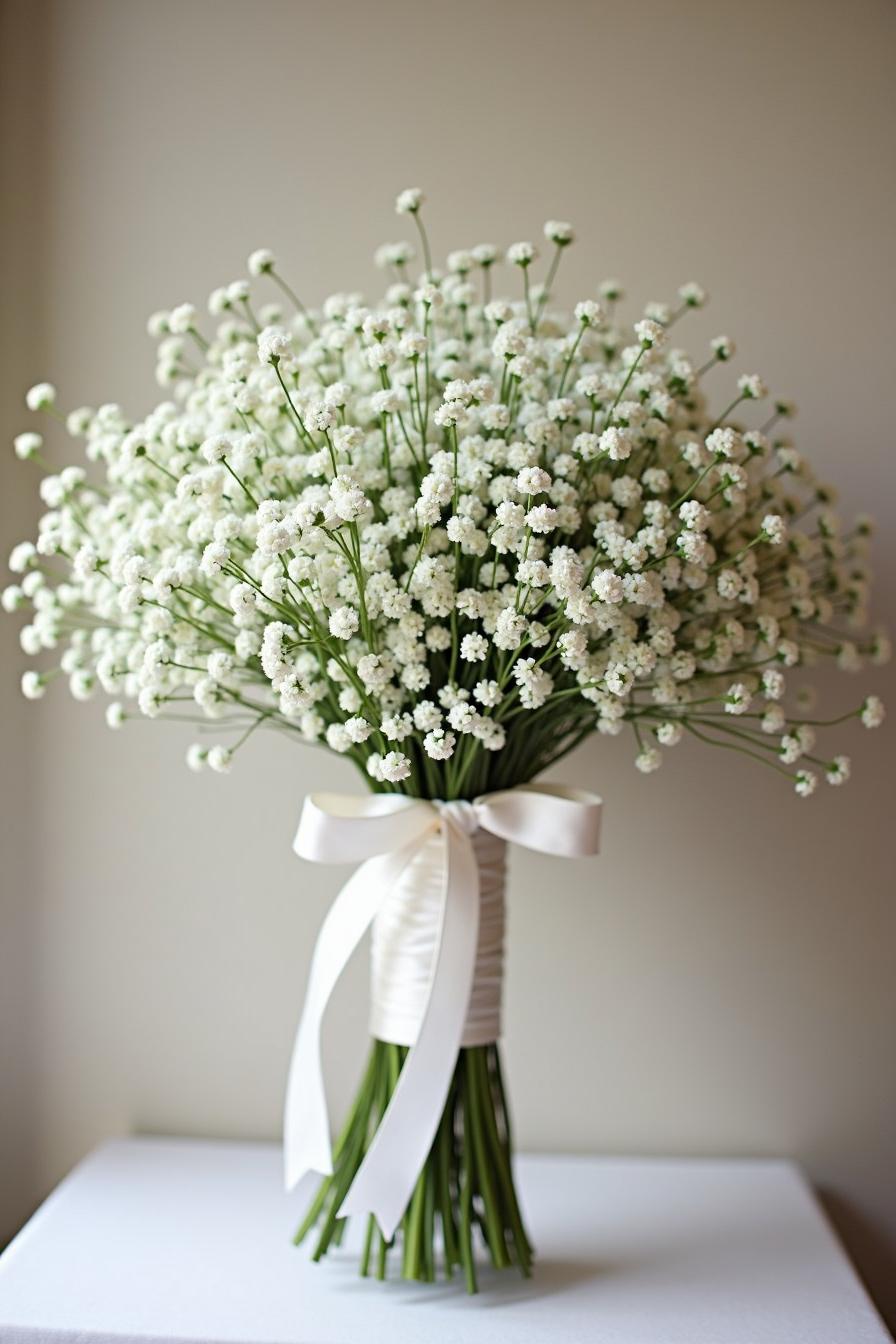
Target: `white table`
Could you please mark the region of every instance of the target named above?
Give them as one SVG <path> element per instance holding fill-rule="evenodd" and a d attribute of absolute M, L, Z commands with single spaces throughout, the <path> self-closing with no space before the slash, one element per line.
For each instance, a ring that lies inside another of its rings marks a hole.
<path fill-rule="evenodd" d="M 460 1277 L 433 1285 L 359 1280 L 352 1241 L 318 1266 L 290 1242 L 309 1185 L 287 1198 L 281 1188 L 280 1152 L 274 1145 L 158 1139 L 112 1141 L 96 1151 L 65 1180 L 0 1258 L 0 1341 L 4 1344 L 181 1344 L 503 1344 L 507 1341 L 593 1344 L 884 1344 L 889 1338 L 798 1170 L 788 1162 L 589 1158 L 531 1156 L 520 1159 L 519 1173 L 528 1222 L 539 1253 L 534 1279 L 482 1269 L 478 1298 L 467 1298 Z"/>

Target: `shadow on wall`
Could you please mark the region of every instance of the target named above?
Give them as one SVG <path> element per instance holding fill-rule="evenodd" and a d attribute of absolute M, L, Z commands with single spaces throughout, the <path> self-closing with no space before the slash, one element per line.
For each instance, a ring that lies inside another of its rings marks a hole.
<path fill-rule="evenodd" d="M 15 624 L 5 619 L 0 624 L 0 850 L 0 1245 L 10 1238 L 33 1209 L 41 1192 L 36 1156 L 38 1130 L 34 1015 L 27 1010 L 29 988 L 36 982 L 37 910 L 34 871 L 27 839 L 34 808 L 35 751 L 30 726 L 22 712 L 19 684 L 22 657 Z M 23 392 L 42 357 L 42 296 L 40 290 L 44 180 L 33 166 L 43 161 L 46 136 L 44 84 L 46 33 L 44 4 L 0 4 L 0 180 L 4 186 L 0 228 L 0 335 L 4 357 L 0 363 L 0 398 L 4 430 L 19 431 Z M 4 539 L 26 534 L 35 526 L 39 511 L 34 475 L 14 470 L 15 463 L 0 488 L 0 534 Z M 12 456 L 5 431 L 0 437 L 7 464 Z"/>
<path fill-rule="evenodd" d="M 815 1193 L 824 1212 L 847 1251 L 868 1292 L 876 1303 L 885 1302 L 892 1291 L 892 1256 L 891 1239 L 884 1224 L 858 1208 L 852 1201 L 824 1186 L 815 1187 Z"/>

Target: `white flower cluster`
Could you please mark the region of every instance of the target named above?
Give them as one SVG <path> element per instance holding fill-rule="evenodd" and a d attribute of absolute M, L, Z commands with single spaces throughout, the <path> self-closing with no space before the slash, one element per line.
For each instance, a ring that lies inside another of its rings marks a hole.
<path fill-rule="evenodd" d="M 212 293 L 213 334 L 202 336 L 198 311 L 187 303 L 150 319 L 159 345 L 158 378 L 171 395 L 137 423 L 113 403 L 67 416 L 68 430 L 85 439 L 87 464 L 44 475 L 40 491 L 47 508 L 36 541 L 15 547 L 4 607 L 33 613 L 21 636 L 27 654 L 61 650 L 59 668 L 80 700 L 99 688 L 117 698 L 106 719 L 115 728 L 129 715 L 195 714 L 238 733 L 231 745 L 191 749 L 189 764 L 226 771 L 238 746 L 258 724 L 270 725 L 349 756 L 379 786 L 435 797 L 462 797 L 529 779 L 590 734 L 635 730 L 638 768 L 652 772 L 666 749 L 689 735 L 766 760 L 806 795 L 815 786 L 814 761 L 834 784 L 848 778 L 848 760 L 814 756 L 814 726 L 797 707 L 785 712 L 785 673 L 830 654 L 844 669 L 886 653 L 884 637 L 858 638 L 867 611 L 866 523 L 845 533 L 828 507 L 832 496 L 775 428 L 790 409 L 781 402 L 754 428 L 745 422 L 766 392 L 760 378 L 745 375 L 721 420 L 707 406 L 702 381 L 734 355 L 733 343 L 720 336 L 700 369 L 672 339 L 678 319 L 707 300 L 699 285 L 683 286 L 676 305 L 651 304 L 628 330 L 618 322 L 619 282 L 607 281 L 568 315 L 554 309 L 550 288 L 573 229 L 555 220 L 544 227 L 553 250 L 546 286 L 530 284 L 535 244 L 515 243 L 505 255 L 523 287 L 517 300 L 491 297 L 495 247 L 452 252 L 444 272 L 433 269 L 417 189 L 402 192 L 396 205 L 417 227 L 426 266 L 411 280 L 409 244 L 386 245 L 377 257 L 395 278 L 375 307 L 347 292 L 307 310 L 281 277 L 274 254 L 259 249 L 248 260 L 253 279 L 279 288 L 285 304 L 256 308 L 248 280 Z M 15 440 L 18 457 L 42 462 L 43 439 L 30 431 Z M 44 383 L 28 392 L 28 405 L 56 414 L 54 388 Z M 30 670 L 22 680 L 25 695 L 39 697 L 55 672 Z M 856 713 L 870 727 L 883 711 L 873 696 Z"/>

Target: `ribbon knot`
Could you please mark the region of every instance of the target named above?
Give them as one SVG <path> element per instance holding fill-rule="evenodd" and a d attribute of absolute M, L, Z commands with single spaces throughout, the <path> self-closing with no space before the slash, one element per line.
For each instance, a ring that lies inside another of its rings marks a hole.
<path fill-rule="evenodd" d="M 374 1213 L 385 1237 L 390 1240 L 405 1210 L 437 1130 L 454 1071 L 471 994 L 479 931 L 479 872 L 471 838 L 480 828 L 495 836 L 541 852 L 570 857 L 597 854 L 602 800 L 585 791 L 544 784 L 519 786 L 466 801 L 432 802 L 390 793 L 365 797 L 319 794 L 306 797 L 293 849 L 302 857 L 315 862 L 362 863 L 337 896 L 324 921 L 313 954 L 305 1000 L 290 1066 L 284 1121 L 285 1179 L 289 1189 L 310 1169 L 329 1176 L 333 1169 L 320 1043 L 321 1021 L 331 994 L 349 958 L 404 871 L 436 828 L 442 831 L 444 845 L 442 918 L 423 1018 L 386 1111 L 338 1213 Z"/>
<path fill-rule="evenodd" d="M 468 837 L 472 837 L 480 828 L 480 824 L 475 805 L 467 800 L 454 800 L 450 801 L 437 801 L 435 805 L 441 818 L 448 823 L 454 825 Z"/>

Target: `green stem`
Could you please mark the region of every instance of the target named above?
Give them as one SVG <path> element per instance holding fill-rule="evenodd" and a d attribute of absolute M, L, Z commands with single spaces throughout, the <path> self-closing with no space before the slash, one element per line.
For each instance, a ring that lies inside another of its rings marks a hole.
<path fill-rule="evenodd" d="M 478 1185 L 483 1196 L 486 1236 L 492 1259 L 496 1267 L 506 1267 L 510 1262 L 505 1245 L 503 1224 L 499 1216 L 499 1209 L 485 1137 L 484 1113 L 487 1103 L 480 1090 L 480 1081 L 476 1064 L 477 1050 L 468 1050 L 465 1061 L 472 1122 L 472 1145 Z"/>
<path fill-rule="evenodd" d="M 462 1265 L 468 1292 L 477 1291 L 473 1225 L 481 1227 L 493 1263 L 500 1268 L 514 1263 L 525 1276 L 530 1273 L 532 1255 L 513 1188 L 509 1127 L 497 1048 L 493 1046 L 462 1049 L 439 1127 L 400 1226 L 403 1277 L 422 1282 L 435 1281 L 437 1270 L 436 1229 L 441 1225 L 444 1274 L 450 1278 L 456 1265 Z M 339 1209 L 388 1106 L 408 1051 L 407 1047 L 374 1040 L 360 1088 L 334 1148 L 333 1174 L 322 1182 L 295 1239 L 300 1242 L 317 1223 L 320 1229 L 312 1258 L 318 1260 L 341 1241 L 347 1220 L 339 1217 Z M 360 1275 L 386 1278 L 388 1252 L 393 1243 L 384 1239 L 372 1215 L 366 1222 L 359 1262 Z"/>

